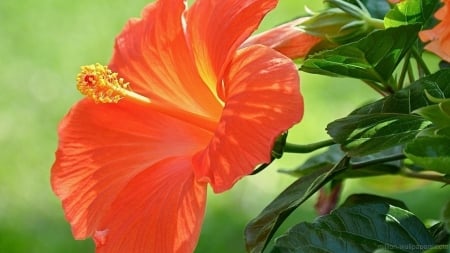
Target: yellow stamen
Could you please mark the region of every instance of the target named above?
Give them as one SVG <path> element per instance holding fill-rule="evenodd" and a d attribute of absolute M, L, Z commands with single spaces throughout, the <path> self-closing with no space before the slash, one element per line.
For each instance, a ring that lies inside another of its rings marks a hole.
<path fill-rule="evenodd" d="M 77 77 L 77 89 L 84 95 L 91 98 L 97 103 L 117 103 L 124 98 L 133 102 L 136 102 L 142 105 L 151 107 L 155 110 L 177 119 L 181 120 L 210 131 L 214 132 L 217 126 L 217 122 L 205 116 L 197 114 L 174 107 L 169 108 L 166 106 L 155 102 L 150 99 L 131 90 L 128 82 L 124 82 L 124 79 L 118 77 L 118 73 L 113 72 L 106 66 L 105 66 L 98 63 L 90 65 L 82 66 L 80 72 Z"/>
<path fill-rule="evenodd" d="M 90 65 L 82 66 L 80 72 L 77 77 L 77 89 L 84 95 L 93 99 L 97 103 L 116 103 L 120 100 L 126 97 L 139 102 L 146 103 L 151 103 L 150 99 L 134 92 L 130 90 L 129 83 L 124 82 L 123 78 L 119 78 L 117 73 L 112 72 L 109 68 L 98 63 Z"/>

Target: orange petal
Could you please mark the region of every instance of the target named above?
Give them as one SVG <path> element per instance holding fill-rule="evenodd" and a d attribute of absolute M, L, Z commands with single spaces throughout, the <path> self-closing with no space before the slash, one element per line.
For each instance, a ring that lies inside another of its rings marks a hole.
<path fill-rule="evenodd" d="M 443 21 L 447 18 L 448 18 L 447 15 L 450 14 L 449 11 L 450 5 L 449 7 L 450 1 L 446 0 L 444 0 L 444 6 L 437 10 L 434 16 L 435 16 L 436 19 Z"/>
<path fill-rule="evenodd" d="M 423 42 L 428 43 L 425 47 L 425 49 L 436 54 L 444 60 L 450 62 L 450 1 L 444 1 L 444 6 L 442 7 L 436 12 L 435 17 L 441 21 L 437 25 L 431 29 L 422 31 L 418 34 L 420 38 Z"/>
<path fill-rule="evenodd" d="M 198 179 L 210 182 L 215 192 L 221 192 L 230 188 L 238 179 L 252 171 L 256 165 L 269 162 L 271 158 L 271 152 L 275 138 L 284 131 L 288 129 L 300 120 L 303 114 L 303 100 L 299 90 L 299 79 L 297 70 L 292 61 L 279 53 L 267 47 L 258 45 L 241 49 L 231 63 L 224 80 L 224 86 L 220 93 L 221 97 L 225 102 L 225 107 L 215 135 L 206 150 L 198 154 L 194 158 L 195 172 Z"/>
<path fill-rule="evenodd" d="M 193 252 L 198 240 L 204 215 L 206 196 L 206 184 L 195 183 L 192 171 L 190 157 L 180 157 L 167 159 L 150 167 L 134 177 L 120 193 L 108 211 L 108 215 L 102 220 L 99 230 L 94 238 L 97 248 L 97 253 L 118 253 L 165 252 L 184 253 Z"/>
<path fill-rule="evenodd" d="M 237 48 L 255 31 L 265 14 L 276 6 L 278 0 L 197 0 L 188 11 L 187 16 L 187 25 L 188 37 L 191 43 L 197 66 L 201 76 L 214 93 L 216 90 L 216 85 L 225 70 L 224 69 Z"/>
<path fill-rule="evenodd" d="M 62 201 L 66 217 L 72 226 L 72 230 L 75 238 L 80 239 L 93 235 L 94 231 L 98 230 L 99 223 L 119 193 L 130 180 L 145 169 L 165 158 L 195 153 L 206 146 L 211 137 L 211 133 L 184 122 L 157 112 L 145 107 L 141 107 L 124 101 L 118 104 L 96 104 L 88 98 L 79 102 L 62 121 L 59 128 L 59 144 L 51 174 L 51 181 L 53 190 Z"/>
<path fill-rule="evenodd" d="M 127 82 L 130 82 L 131 88 L 136 92 L 160 103 L 163 101 L 168 104 L 184 109 L 188 108 L 192 112 L 214 118 L 219 118 L 222 107 L 215 97 L 199 76 L 193 60 L 192 54 L 188 48 L 182 23 L 182 17 L 185 7 L 183 0 L 164 0 L 150 4 L 144 9 L 141 19 L 134 19 L 130 20 L 116 40 L 113 58 L 108 66 Z"/>
<path fill-rule="evenodd" d="M 251 37 L 247 40 L 244 43 L 241 47 L 245 47 L 258 44 L 264 45 L 272 48 L 292 59 L 303 58 L 311 49 L 314 46 L 322 40 L 321 38 L 310 35 L 300 30 L 296 26 L 308 19 L 308 17 L 303 17 L 295 20 L 282 25 L 276 27 Z"/>
<path fill-rule="evenodd" d="M 450 62 L 450 41 L 440 41 L 436 40 L 427 44 L 424 48 L 429 51 L 432 52 L 440 57 L 444 60 L 448 62 Z"/>

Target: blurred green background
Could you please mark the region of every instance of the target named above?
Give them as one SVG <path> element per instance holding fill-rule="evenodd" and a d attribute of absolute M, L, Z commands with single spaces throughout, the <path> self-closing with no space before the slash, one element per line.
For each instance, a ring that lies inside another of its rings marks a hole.
<path fill-rule="evenodd" d="M 0 253 L 85 253 L 94 252 L 92 240 L 78 241 L 73 240 L 69 226 L 64 219 L 60 203 L 50 190 L 49 175 L 57 143 L 56 128 L 59 121 L 74 102 L 81 98 L 75 88 L 75 78 L 80 66 L 97 62 L 107 63 L 110 59 L 115 36 L 120 32 L 127 19 L 139 16 L 141 9 L 149 2 L 145 0 L 126 1 L 88 0 L 69 1 L 57 0 L 1 0 L 0 5 L 0 156 Z M 295 179 L 277 172 L 277 168 L 293 168 L 306 159 L 307 155 L 292 155 L 288 154 L 260 174 L 242 179 L 232 190 L 220 195 L 209 194 L 207 212 L 197 252 L 244 252 L 243 231 L 246 223 L 255 216 L 283 189 Z M 296 143 L 307 143 L 326 139 L 325 127 L 327 123 L 350 112 L 356 106 L 376 98 L 377 94 L 357 81 L 319 77 L 301 73 L 302 89 L 306 104 L 306 113 L 303 121 L 290 132 L 289 141 Z M 391 177 L 361 181 L 355 180 L 345 187 L 344 196 L 357 191 L 372 192 L 402 198 L 415 213 L 424 219 L 438 217 L 441 201 L 448 198 L 448 188 L 440 189 L 441 185 L 401 180 Z M 281 0 L 277 9 L 269 14 L 261 26 L 262 31 L 304 13 L 305 2 L 312 9 L 321 9 L 320 1 Z M 291 216 L 281 230 L 299 221 L 312 220 L 315 216 L 312 199 Z"/>

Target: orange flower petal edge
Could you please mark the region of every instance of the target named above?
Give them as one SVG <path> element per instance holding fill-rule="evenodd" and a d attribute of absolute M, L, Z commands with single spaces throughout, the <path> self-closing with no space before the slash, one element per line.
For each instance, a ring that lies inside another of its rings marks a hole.
<path fill-rule="evenodd" d="M 234 52 L 257 28 L 264 15 L 274 8 L 278 1 L 274 0 L 246 0 L 242 1 L 232 0 L 223 1 L 213 0 L 197 0 L 187 12 L 187 36 L 190 42 L 198 71 L 203 80 L 215 94 L 217 85 L 221 83 L 220 79 L 228 64 Z"/>
<path fill-rule="evenodd" d="M 443 0 L 444 5 L 435 13 L 435 18 L 441 21 L 433 28 L 428 30 L 421 31 L 419 34 L 420 39 L 426 44 L 425 49 L 436 54 L 444 60 L 450 62 L 450 0 Z"/>
<path fill-rule="evenodd" d="M 261 33 L 253 36 L 246 40 L 241 47 L 245 47 L 258 44 L 264 45 L 272 48 L 292 59 L 304 58 L 311 49 L 317 44 L 323 40 L 321 38 L 305 33 L 296 27 L 310 17 L 303 17 L 278 26 Z"/>
<path fill-rule="evenodd" d="M 118 195 L 127 187 L 134 186 L 131 182 L 142 176 L 145 170 L 153 171 L 155 166 L 163 160 L 168 159 L 178 160 L 182 156 L 197 152 L 208 144 L 211 133 L 201 128 L 146 107 L 123 100 L 116 104 L 98 104 L 90 99 L 83 99 L 74 106 L 60 124 L 59 129 L 59 144 L 56 156 L 56 160 L 52 168 L 51 181 L 53 190 L 62 201 L 66 218 L 70 222 L 75 239 L 83 239 L 108 229 L 104 225 L 105 217 L 113 211 L 112 204 L 118 200 Z M 182 172 L 173 168 L 166 173 L 172 172 L 171 178 L 159 184 L 162 189 L 168 189 L 180 185 L 170 183 L 185 178 L 181 176 Z M 159 183 L 159 178 L 153 177 L 148 179 Z M 134 215 L 138 217 L 145 214 L 136 211 Z M 185 167 L 191 167 L 190 162 L 186 161 Z M 114 229 L 109 229 L 110 235 L 115 233 Z M 185 172 L 193 175 L 192 169 Z M 174 234 L 166 236 L 176 238 Z M 115 244 L 108 239 L 109 244 Z M 148 192 L 149 198 L 153 196 Z M 182 199 L 183 195 L 177 196 Z M 184 220 L 181 215 L 179 219 Z M 150 176 L 155 174 L 145 174 Z"/>
<path fill-rule="evenodd" d="M 140 19 L 131 19 L 116 39 L 114 54 L 108 67 L 99 64 L 84 66 L 77 78 L 77 88 L 88 97 L 75 104 L 61 122 L 58 129 L 59 143 L 51 173 L 52 189 L 61 200 L 66 218 L 76 239 L 94 238 L 97 253 L 193 252 L 199 236 L 205 209 L 207 183 L 217 192 L 227 191 L 238 180 L 252 171 L 260 163 L 269 162 L 274 139 L 301 119 L 303 112 L 303 100 L 300 94 L 298 74 L 294 63 L 287 57 L 266 46 L 257 45 L 238 48 L 257 27 L 266 13 L 276 5 L 277 0 L 197 0 L 188 11 L 184 0 L 158 0 L 145 8 Z M 218 13 L 226 15 L 225 22 L 211 19 Z M 206 30 L 202 17 L 213 21 Z M 204 63 L 210 64 L 206 69 Z"/>

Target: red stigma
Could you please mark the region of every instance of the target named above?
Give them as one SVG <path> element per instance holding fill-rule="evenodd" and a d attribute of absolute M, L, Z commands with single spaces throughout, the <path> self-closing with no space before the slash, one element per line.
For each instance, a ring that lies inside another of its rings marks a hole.
<path fill-rule="evenodd" d="M 92 86 L 94 85 L 95 77 L 95 76 L 91 74 L 88 74 L 84 76 L 84 82 L 87 84 L 85 85 Z"/>

